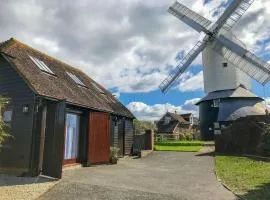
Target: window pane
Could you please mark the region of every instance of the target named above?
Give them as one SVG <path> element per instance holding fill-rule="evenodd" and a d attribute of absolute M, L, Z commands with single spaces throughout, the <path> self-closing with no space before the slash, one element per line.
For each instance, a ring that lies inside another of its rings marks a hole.
<path fill-rule="evenodd" d="M 66 131 L 65 142 L 65 146 L 64 159 L 76 159 L 78 156 L 78 151 L 79 133 L 79 116 L 74 114 L 67 114 L 66 117 Z"/>
<path fill-rule="evenodd" d="M 3 115 L 3 121 L 6 122 L 11 122 L 12 116 L 12 111 L 5 111 Z"/>

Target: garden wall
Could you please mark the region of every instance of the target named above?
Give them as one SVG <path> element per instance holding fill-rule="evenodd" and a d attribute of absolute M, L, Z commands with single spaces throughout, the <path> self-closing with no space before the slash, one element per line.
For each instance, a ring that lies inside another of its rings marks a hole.
<path fill-rule="evenodd" d="M 258 154 L 258 145 L 260 144 L 265 130 L 266 124 L 270 124 L 270 116 L 250 116 L 238 119 L 229 125 L 225 128 L 221 129 L 221 135 L 215 135 L 215 142 L 216 152 L 229 153 L 243 153 Z"/>

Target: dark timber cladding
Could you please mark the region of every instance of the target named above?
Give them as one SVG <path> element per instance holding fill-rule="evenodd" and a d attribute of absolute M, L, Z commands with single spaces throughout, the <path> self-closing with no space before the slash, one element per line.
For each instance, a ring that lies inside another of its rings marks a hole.
<path fill-rule="evenodd" d="M 13 138 L 9 138 L 9 142 L 3 144 L 0 155 L 0 169 L 4 170 L 8 167 L 12 167 L 16 171 L 28 171 L 29 166 L 30 162 L 31 143 L 32 137 L 33 117 L 35 97 L 33 92 L 29 89 L 27 85 L 15 70 L 11 68 L 9 64 L 4 57 L 0 56 L 0 95 L 6 97 L 10 98 L 10 102 L 6 109 L 12 111 L 12 118 L 11 127 Z M 29 106 L 29 110 L 27 113 L 23 113 L 23 106 Z"/>
<path fill-rule="evenodd" d="M 135 117 L 126 107 L 107 90 L 81 71 L 11 38 L 11 39 L 0 44 L 0 96 L 10 98 L 10 102 L 6 108 L 1 113 L 4 120 L 10 128 L 12 138 L 4 141 L 0 155 L 0 172 L 6 171 L 20 175 L 28 175 L 35 176 L 41 173 L 45 175 L 57 178 L 61 178 L 63 165 L 80 163 L 89 165 L 109 162 L 110 146 L 120 147 L 122 155 L 131 153 L 133 132 L 132 122 Z"/>
<path fill-rule="evenodd" d="M 125 143 L 124 147 L 125 155 L 129 155 L 132 154 L 133 137 L 134 133 L 134 129 L 133 124 L 131 120 L 126 119 L 125 122 L 125 132 L 124 137 Z"/>
<path fill-rule="evenodd" d="M 119 154 L 120 156 L 124 156 L 125 155 L 124 148 L 124 130 L 125 132 L 124 127 L 125 121 L 124 119 L 120 119 L 118 122 L 118 135 L 117 133 L 118 141 L 118 145 L 117 143 L 119 150 L 120 148 Z"/>
<path fill-rule="evenodd" d="M 43 166 L 42 171 L 44 175 L 51 176 L 58 178 L 61 178 L 62 170 L 63 155 L 64 145 L 64 134 L 60 134 L 65 132 L 65 113 L 66 105 L 65 101 L 61 101 L 63 102 L 52 102 L 48 107 L 48 113 L 47 118 L 48 118 L 46 126 L 45 142 L 43 158 Z"/>

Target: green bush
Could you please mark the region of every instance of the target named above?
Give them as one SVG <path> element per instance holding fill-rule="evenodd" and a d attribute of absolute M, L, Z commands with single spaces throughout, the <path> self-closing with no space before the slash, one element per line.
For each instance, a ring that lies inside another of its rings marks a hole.
<path fill-rule="evenodd" d="M 0 96 L 0 148 L 2 144 L 5 140 L 7 138 L 11 136 L 9 133 L 9 128 L 3 120 L 2 115 L 2 111 L 5 107 L 8 104 L 9 100 Z"/>
<path fill-rule="evenodd" d="M 261 155 L 270 156 L 270 124 L 265 124 L 263 128 L 262 134 L 260 138 L 260 141 L 256 149 L 259 154 Z"/>
<path fill-rule="evenodd" d="M 195 139 L 196 137 L 195 138 L 196 134 L 196 131 L 193 129 L 189 129 L 182 128 L 178 129 L 176 133 L 179 135 L 179 140 L 183 140 L 186 141 L 184 140 L 190 141 Z"/>
<path fill-rule="evenodd" d="M 157 129 L 156 125 L 153 123 L 149 121 L 140 121 L 136 119 L 133 122 L 135 130 L 135 134 L 138 135 L 145 133 L 146 130 L 151 130 L 156 131 Z"/>

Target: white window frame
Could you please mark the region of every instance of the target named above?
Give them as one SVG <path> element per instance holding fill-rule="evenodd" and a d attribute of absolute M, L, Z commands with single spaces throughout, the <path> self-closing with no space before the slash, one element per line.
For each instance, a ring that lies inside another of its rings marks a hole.
<path fill-rule="evenodd" d="M 219 108 L 220 104 L 220 99 L 214 99 L 213 102 L 213 107 L 215 108 Z"/>
<path fill-rule="evenodd" d="M 29 55 L 28 55 L 29 57 L 40 70 L 46 73 L 53 75 L 55 75 L 55 73 L 42 61 L 36 58 Z"/>
<path fill-rule="evenodd" d="M 77 76 L 70 72 L 67 72 L 66 70 L 66 74 L 77 84 L 81 86 L 86 87 L 86 86 Z"/>

